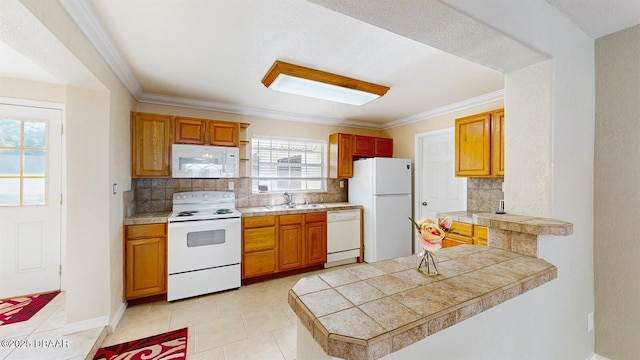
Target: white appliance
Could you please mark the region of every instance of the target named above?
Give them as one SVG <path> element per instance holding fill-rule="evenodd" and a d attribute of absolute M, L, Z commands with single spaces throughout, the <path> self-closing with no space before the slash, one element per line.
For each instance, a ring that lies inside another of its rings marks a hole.
<path fill-rule="evenodd" d="M 173 178 L 235 178 L 239 177 L 239 147 L 234 147 L 212 146 L 200 145 L 178 144 L 172 144 L 172 155 L 171 170 Z"/>
<path fill-rule="evenodd" d="M 360 255 L 361 235 L 361 224 L 360 209 L 348 210 L 327 211 L 327 263 L 325 263 L 325 268 L 356 262 Z"/>
<path fill-rule="evenodd" d="M 368 158 L 355 161 L 353 165 L 353 177 L 349 179 L 348 196 L 349 203 L 363 205 L 364 262 L 372 262 L 409 255 L 412 253 L 412 225 L 409 219 L 412 207 L 411 196 L 411 160 L 398 158 Z"/>
<path fill-rule="evenodd" d="M 173 194 L 173 210 L 168 219 L 168 244 L 167 248 L 168 270 L 167 300 L 171 301 L 239 287 L 241 283 L 241 213 L 235 209 L 235 196 L 233 192 L 221 191 L 192 191 Z"/>

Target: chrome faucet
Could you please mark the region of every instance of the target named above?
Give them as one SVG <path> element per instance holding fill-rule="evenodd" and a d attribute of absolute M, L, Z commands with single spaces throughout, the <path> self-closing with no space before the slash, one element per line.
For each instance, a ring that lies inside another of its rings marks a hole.
<path fill-rule="evenodd" d="M 293 203 L 292 196 L 292 194 L 287 191 L 285 193 L 284 191 L 285 200 L 285 204 L 290 205 Z"/>

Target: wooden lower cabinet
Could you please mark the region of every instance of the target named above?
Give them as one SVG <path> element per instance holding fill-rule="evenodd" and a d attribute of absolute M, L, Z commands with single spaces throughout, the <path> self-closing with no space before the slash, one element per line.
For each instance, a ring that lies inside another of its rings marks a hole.
<path fill-rule="evenodd" d="M 243 218 L 242 261 L 242 279 L 246 279 L 318 265 L 325 263 L 327 254 L 326 235 L 326 212 L 315 213 L 251 217 Z"/>
<path fill-rule="evenodd" d="M 276 216 L 262 216 L 256 217 L 243 218 L 242 247 L 242 279 L 257 276 L 271 274 L 276 271 Z"/>
<path fill-rule="evenodd" d="M 484 246 L 488 246 L 488 231 L 487 227 L 477 225 L 473 225 L 473 244 L 476 245 Z"/>
<path fill-rule="evenodd" d="M 125 296 L 126 300 L 164 294 L 166 292 L 167 275 L 166 266 L 167 261 L 166 254 L 166 224 L 151 224 L 147 225 L 133 225 L 125 226 L 124 266 L 125 270 Z"/>
<path fill-rule="evenodd" d="M 305 265 L 317 265 L 327 263 L 327 233 L 326 212 L 322 212 L 320 213 L 310 213 L 305 215 L 305 227 L 306 231 L 305 244 Z"/>
<path fill-rule="evenodd" d="M 278 245 L 278 271 L 284 271 L 299 268 L 304 265 L 304 244 L 303 221 L 304 215 L 300 214 L 294 215 L 279 215 Z"/>
<path fill-rule="evenodd" d="M 448 247 L 465 244 L 473 244 L 473 225 L 471 224 L 458 222 L 454 221 L 451 228 L 451 232 L 446 234 L 446 235 L 442 242 L 442 247 Z"/>
<path fill-rule="evenodd" d="M 483 246 L 487 246 L 487 227 L 465 223 L 453 222 L 452 227 L 452 231 L 445 236 L 442 243 L 442 247 L 447 247 L 465 244 L 470 244 Z"/>

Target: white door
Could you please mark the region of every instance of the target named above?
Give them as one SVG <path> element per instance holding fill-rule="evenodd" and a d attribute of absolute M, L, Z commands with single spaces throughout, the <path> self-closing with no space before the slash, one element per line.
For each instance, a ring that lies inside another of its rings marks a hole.
<path fill-rule="evenodd" d="M 454 127 L 415 135 L 416 150 L 415 175 L 416 180 L 415 185 L 415 219 L 430 218 L 435 220 L 437 213 L 466 210 L 467 200 L 467 182 L 465 177 L 455 177 L 455 138 Z"/>
<path fill-rule="evenodd" d="M 61 186 L 61 167 L 62 141 L 61 129 L 62 115 L 60 110 L 0 103 L 0 247 L 0 298 L 4 298 L 37 293 L 60 289 L 61 280 L 59 267 L 61 263 L 61 206 L 60 202 Z"/>

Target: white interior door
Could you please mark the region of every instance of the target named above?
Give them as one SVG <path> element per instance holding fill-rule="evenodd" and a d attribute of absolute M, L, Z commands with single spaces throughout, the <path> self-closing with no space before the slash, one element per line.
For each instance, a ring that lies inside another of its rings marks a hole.
<path fill-rule="evenodd" d="M 59 267 L 61 263 L 61 206 L 60 201 L 62 172 L 61 168 L 62 140 L 61 130 L 62 110 L 0 103 L 0 247 L 0 298 L 4 298 L 37 293 L 60 289 L 61 279 Z"/>
<path fill-rule="evenodd" d="M 417 220 L 423 218 L 430 218 L 435 220 L 437 213 L 466 210 L 467 202 L 467 182 L 465 177 L 455 177 L 455 136 L 454 127 L 415 135 L 416 150 L 415 175 L 416 180 L 415 185 L 415 216 Z"/>

